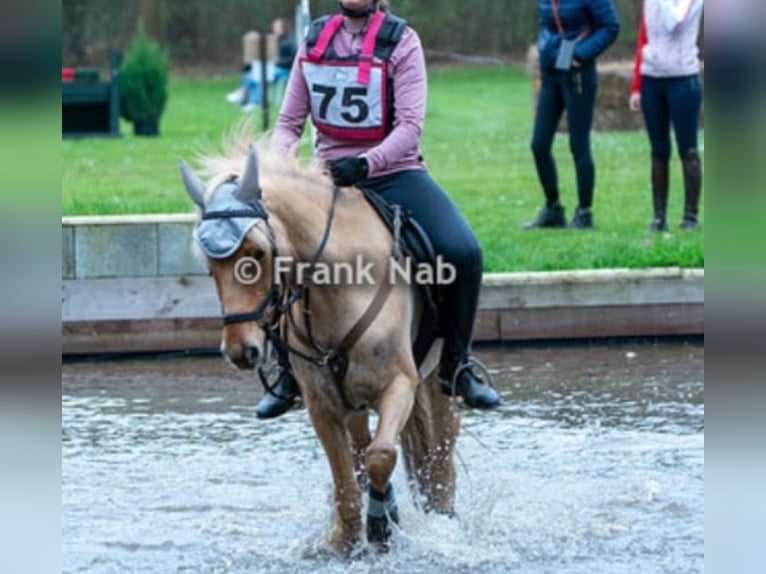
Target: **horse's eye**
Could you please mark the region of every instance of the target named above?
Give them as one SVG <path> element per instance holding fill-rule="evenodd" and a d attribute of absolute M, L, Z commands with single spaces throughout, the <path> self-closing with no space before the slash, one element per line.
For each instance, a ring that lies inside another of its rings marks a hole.
<path fill-rule="evenodd" d="M 261 260 L 264 257 L 265 253 L 262 249 L 258 248 L 251 252 L 251 257 L 257 260 Z"/>

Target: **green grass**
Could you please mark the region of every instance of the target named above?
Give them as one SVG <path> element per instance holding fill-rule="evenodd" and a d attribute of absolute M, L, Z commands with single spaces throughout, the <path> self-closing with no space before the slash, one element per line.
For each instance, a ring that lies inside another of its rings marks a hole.
<path fill-rule="evenodd" d="M 644 132 L 593 133 L 593 148 L 597 172 L 597 185 L 594 209 L 596 229 L 587 232 L 554 230 L 522 231 L 521 223 L 534 217 L 543 202 L 529 146 L 533 117 L 530 80 L 523 70 L 508 68 L 431 69 L 429 80 L 429 106 L 422 146 L 431 174 L 454 198 L 473 226 L 485 251 L 485 268 L 489 271 L 532 271 L 561 269 L 665 266 L 704 267 L 704 234 L 679 232 L 676 227 L 682 210 L 683 195 L 679 161 L 673 160 L 668 234 L 650 234 L 645 228 L 651 218 L 648 141 Z M 218 149 L 223 134 L 243 117 L 240 111 L 224 101 L 224 95 L 238 85 L 238 77 L 199 80 L 173 79 L 159 138 L 135 138 L 128 123 L 122 126 L 124 138 L 63 141 L 63 214 L 187 213 L 191 208 L 177 173 L 177 158 L 193 159 L 198 154 Z M 574 170 L 565 133 L 557 136 L 555 147 L 563 202 L 570 217 L 576 204 Z"/>

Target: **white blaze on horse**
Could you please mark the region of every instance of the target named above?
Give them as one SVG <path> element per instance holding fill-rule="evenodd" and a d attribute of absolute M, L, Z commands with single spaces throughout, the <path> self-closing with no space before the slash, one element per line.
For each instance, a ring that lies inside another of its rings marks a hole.
<path fill-rule="evenodd" d="M 440 392 L 435 370 L 435 348 L 418 370 L 412 348 L 424 307 L 417 286 L 388 281 L 394 243 L 390 232 L 357 188 L 337 189 L 319 165 L 302 165 L 298 159 L 277 153 L 261 142 L 257 152 L 240 137 L 228 143 L 224 155 L 203 158 L 207 185 L 182 161 L 181 172 L 187 192 L 201 210 L 194 236 L 214 279 L 223 312 L 222 353 L 240 369 L 259 369 L 276 345 L 289 350 L 290 362 L 315 431 L 327 455 L 334 483 L 335 512 L 330 537 L 331 547 L 346 555 L 363 541 L 362 492 L 369 489 L 366 522 L 367 541 L 385 546 L 399 517 L 390 480 L 397 461 L 397 443 L 400 439 L 407 472 L 425 510 L 452 514 L 455 488 L 454 449 L 461 421 L 449 398 Z M 297 264 L 352 262 L 361 254 L 370 265 L 375 285 L 297 283 L 293 271 L 276 270 L 275 261 L 288 257 Z M 262 273 L 249 282 L 240 280 L 241 260 L 257 261 Z M 377 429 L 371 437 L 368 418 L 370 408 L 378 413 Z"/>

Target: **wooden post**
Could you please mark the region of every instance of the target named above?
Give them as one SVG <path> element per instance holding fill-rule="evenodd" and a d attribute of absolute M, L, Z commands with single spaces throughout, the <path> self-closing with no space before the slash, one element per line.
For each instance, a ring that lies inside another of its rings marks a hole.
<path fill-rule="evenodd" d="M 269 126 L 269 108 L 268 93 L 267 70 L 267 36 L 264 34 L 260 34 L 260 39 L 261 87 L 261 102 L 262 118 L 263 132 L 267 131 Z"/>
<path fill-rule="evenodd" d="M 110 135 L 119 136 L 120 102 L 119 77 L 119 73 L 122 60 L 122 53 L 113 50 L 110 55 L 110 71 L 109 94 L 109 131 Z"/>

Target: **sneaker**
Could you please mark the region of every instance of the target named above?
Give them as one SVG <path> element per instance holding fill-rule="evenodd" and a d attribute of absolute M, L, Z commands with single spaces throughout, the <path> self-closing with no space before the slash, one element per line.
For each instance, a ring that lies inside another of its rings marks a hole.
<path fill-rule="evenodd" d="M 525 229 L 544 228 L 561 228 L 565 227 L 566 223 L 564 208 L 563 206 L 557 203 L 557 204 L 550 206 L 546 204 L 540 211 L 536 219 L 530 222 L 526 222 L 521 226 Z"/>
<path fill-rule="evenodd" d="M 259 109 L 261 107 L 254 103 L 251 102 L 246 104 L 241 107 L 241 111 L 244 113 L 250 113 Z"/>
<path fill-rule="evenodd" d="M 569 229 L 588 229 L 593 228 L 593 217 L 591 209 L 578 207 L 572 220 L 567 227 Z"/>

